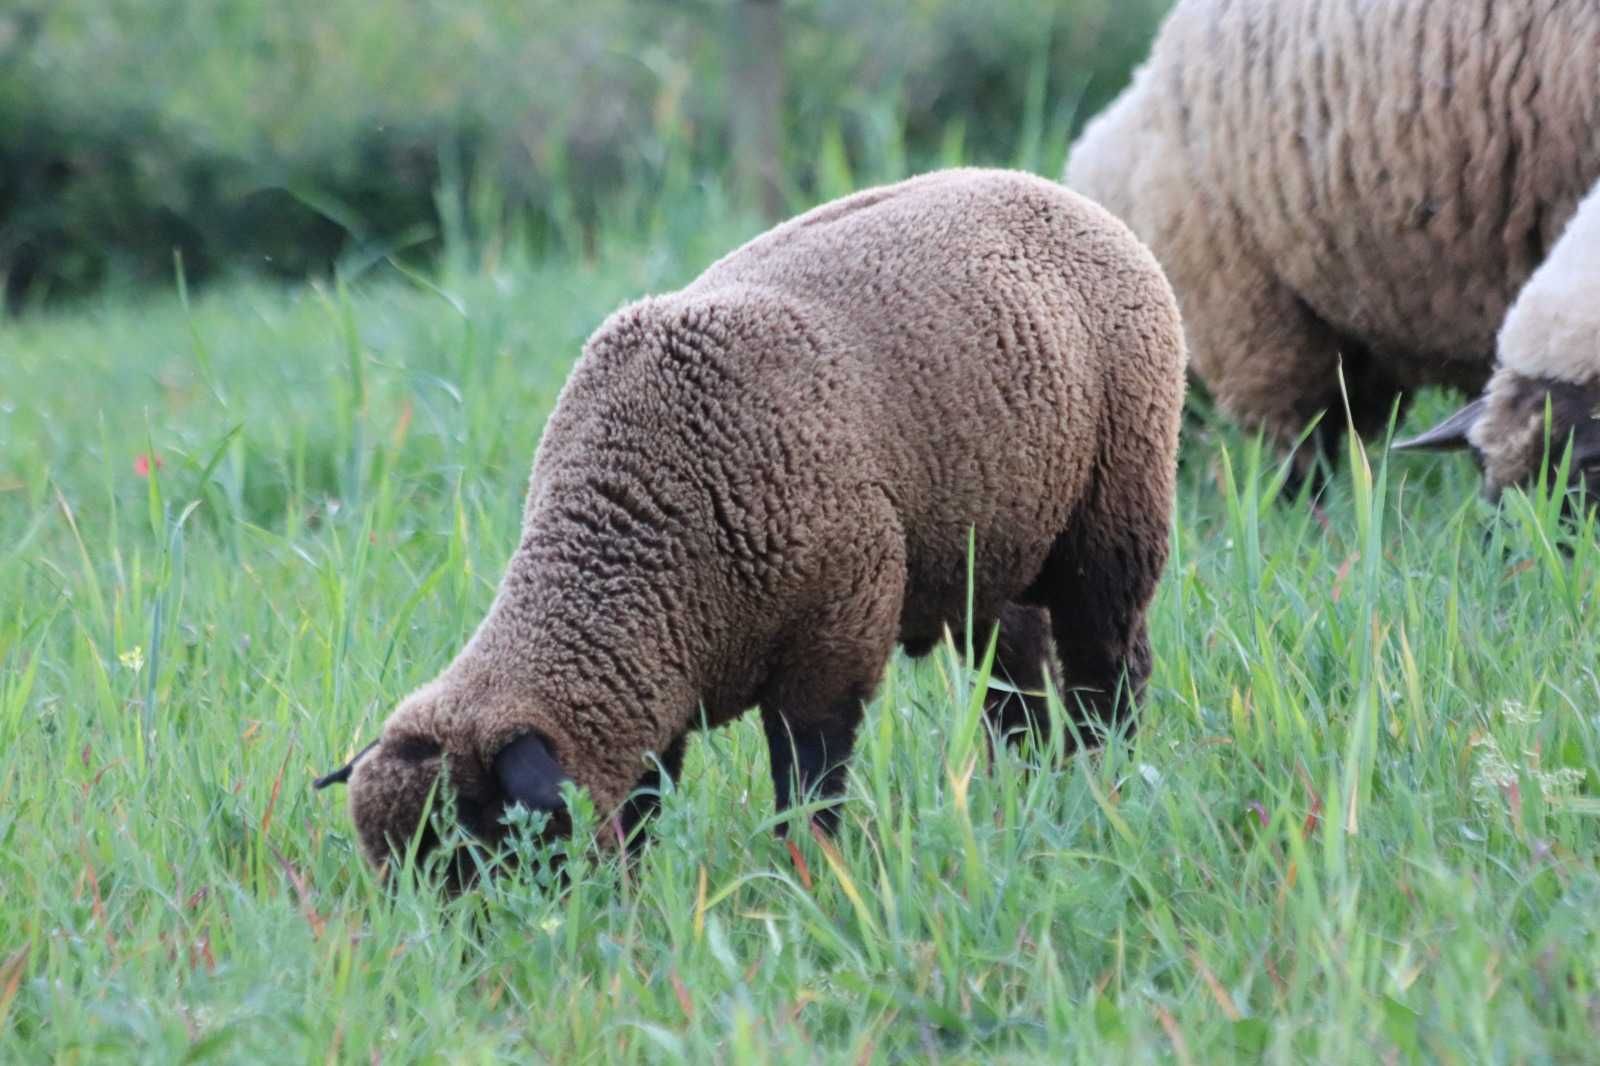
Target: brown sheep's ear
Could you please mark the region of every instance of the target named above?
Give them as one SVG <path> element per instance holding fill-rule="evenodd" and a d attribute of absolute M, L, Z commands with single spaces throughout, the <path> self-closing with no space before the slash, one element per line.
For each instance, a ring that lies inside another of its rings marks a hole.
<path fill-rule="evenodd" d="M 313 783 L 313 789 L 320 790 L 334 784 L 343 784 L 347 783 L 357 762 L 380 743 L 381 738 L 370 743 L 363 748 L 348 762 L 343 767 L 317 778 Z"/>
<path fill-rule="evenodd" d="M 1397 451 L 1459 451 L 1470 447 L 1469 432 L 1482 415 L 1487 403 L 1486 397 L 1480 396 L 1448 417 L 1433 428 L 1407 440 L 1394 442 L 1391 449 Z"/>
<path fill-rule="evenodd" d="M 564 808 L 560 785 L 570 779 L 551 755 L 544 739 L 532 732 L 519 737 L 500 752 L 494 759 L 494 771 L 508 805 L 520 804 L 532 811 L 554 812 Z"/>

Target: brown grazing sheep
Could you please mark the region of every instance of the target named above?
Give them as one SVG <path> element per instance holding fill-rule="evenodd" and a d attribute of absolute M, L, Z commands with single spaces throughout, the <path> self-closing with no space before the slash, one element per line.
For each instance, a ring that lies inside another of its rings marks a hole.
<path fill-rule="evenodd" d="M 1553 405 L 1552 437 L 1557 456 L 1572 432 L 1579 471 L 1600 487 L 1600 281 L 1600 192 L 1588 195 L 1600 179 L 1600 4 L 1589 0 L 1368 0 L 1180 0 L 1128 90 L 1090 125 L 1071 153 L 1065 182 L 1119 214 L 1156 253 L 1180 298 L 1194 369 L 1225 411 L 1287 449 L 1323 410 L 1318 444 L 1326 451 L 1346 425 L 1336 369 L 1342 359 L 1354 426 L 1365 435 L 1382 432 L 1394 401 L 1427 384 L 1488 391 L 1411 447 L 1473 447 L 1484 470 L 1487 496 L 1539 475 L 1546 397 Z M 1299 473 L 1309 473 L 1316 454 L 1310 448 L 1296 456 Z M 1572 220 L 1587 194 L 1586 225 Z"/>
<path fill-rule="evenodd" d="M 801 791 L 838 795 L 858 724 L 896 643 L 923 654 L 966 616 L 969 530 L 975 532 L 975 618 L 1049 621 L 1064 674 L 1101 726 L 1126 713 L 1152 668 L 1144 615 L 1167 557 L 1185 357 L 1176 303 L 1154 259 L 1120 221 L 1057 183 L 1005 171 L 951 170 L 868 191 L 819 207 L 743 245 L 678 293 L 644 299 L 614 313 L 589 340 L 548 421 L 532 471 L 522 537 L 486 619 L 442 675 L 400 703 L 373 747 L 326 781 L 349 779 L 351 810 L 367 857 L 378 864 L 412 837 L 443 760 L 466 828 L 492 843 L 511 804 L 551 812 L 564 832 L 560 783 L 570 779 L 628 831 L 651 809 L 659 780 L 646 755 L 676 774 L 689 732 L 701 721 L 717 727 L 759 704 L 780 811 Z M 1009 675 L 1036 685 L 1047 639 L 1039 631 L 1009 634 Z"/>

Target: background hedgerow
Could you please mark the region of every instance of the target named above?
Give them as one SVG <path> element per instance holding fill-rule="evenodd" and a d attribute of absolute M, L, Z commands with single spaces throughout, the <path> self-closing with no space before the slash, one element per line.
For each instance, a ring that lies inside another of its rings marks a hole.
<path fill-rule="evenodd" d="M 83 294 L 109 283 L 171 281 L 176 247 L 193 279 L 245 271 L 295 279 L 397 253 L 426 257 L 458 230 L 515 233 L 540 247 L 587 248 L 607 215 L 640 223 L 679 182 L 731 183 L 741 158 L 769 152 L 769 211 L 776 213 L 847 190 L 858 172 L 896 178 L 960 150 L 971 160 L 1058 169 L 1068 135 L 1121 87 L 1170 0 L 1080 0 L 863 4 L 850 0 L 785 0 L 778 32 L 753 44 L 747 9 L 780 9 L 775 0 L 375 0 L 362 3 L 288 0 L 272 4 L 196 4 L 185 0 L 17 0 L 0 11 L 0 275 L 12 306 Z M 774 107 L 740 128 L 740 103 L 770 86 Z"/>

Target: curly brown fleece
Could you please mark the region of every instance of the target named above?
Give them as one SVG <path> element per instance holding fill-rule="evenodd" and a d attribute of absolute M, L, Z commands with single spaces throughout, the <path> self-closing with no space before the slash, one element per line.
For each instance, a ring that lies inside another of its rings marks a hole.
<path fill-rule="evenodd" d="M 1005 171 L 949 170 L 877 188 L 816 208 L 737 249 L 680 292 L 644 299 L 613 314 L 590 339 L 547 424 L 533 468 L 522 537 L 487 617 L 444 674 L 402 702 L 350 776 L 352 813 L 367 855 L 378 864 L 411 835 L 444 759 L 467 827 L 492 840 L 509 801 L 502 768 L 511 753 L 533 751 L 542 768 L 528 771 L 550 797 L 565 776 L 631 825 L 652 803 L 629 792 L 658 783 L 647 753 L 676 773 L 687 733 L 703 720 L 714 727 L 760 705 L 781 810 L 798 786 L 836 795 L 856 728 L 896 642 L 923 653 L 965 618 L 969 529 L 975 535 L 975 614 L 981 625 L 1005 615 L 1025 629 L 1048 613 L 1061 666 L 1093 716 L 1121 715 L 1151 670 L 1144 614 L 1167 557 L 1185 357 L 1176 303 L 1154 259 L 1120 221 L 1057 183 Z M 1024 631 L 1005 642 L 1033 660 L 1004 664 L 1012 676 L 1037 683 L 1045 637 Z"/>
<path fill-rule="evenodd" d="M 1600 406 L 1600 311 L 1582 307 L 1581 344 L 1545 359 L 1529 349 L 1540 342 L 1500 330 L 1513 301 L 1536 290 L 1565 288 L 1553 246 L 1600 175 L 1600 3 L 1582 0 L 1180 0 L 1128 90 L 1091 124 L 1071 153 L 1065 181 L 1124 218 L 1157 254 L 1179 296 L 1195 371 L 1225 411 L 1287 446 L 1324 409 L 1333 438 L 1344 423 L 1336 369 L 1342 358 L 1354 423 L 1363 434 L 1382 430 L 1394 400 L 1425 384 L 1479 391 L 1500 363 L 1496 389 L 1437 445 L 1461 446 L 1478 416 L 1488 494 L 1534 475 L 1538 457 L 1504 439 L 1503 428 L 1555 384 L 1573 385 Z M 1600 429 L 1591 422 L 1553 428 L 1589 433 L 1600 447 Z"/>

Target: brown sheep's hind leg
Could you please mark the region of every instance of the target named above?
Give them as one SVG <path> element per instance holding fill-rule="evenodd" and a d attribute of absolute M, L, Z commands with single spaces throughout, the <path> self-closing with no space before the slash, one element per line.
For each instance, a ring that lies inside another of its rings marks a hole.
<path fill-rule="evenodd" d="M 1120 727 L 1132 728 L 1135 709 L 1153 667 L 1146 612 L 1168 555 L 1168 536 L 1165 521 L 1171 502 L 1157 499 L 1135 502 L 1136 486 L 1114 484 L 1107 493 L 1104 486 L 1093 502 L 1055 542 L 1040 576 L 1024 596 L 1025 602 L 1047 607 L 1064 682 L 1061 699 L 1080 736 L 1063 738 L 1064 750 L 1070 753 L 1080 745 L 1094 747 Z"/>
<path fill-rule="evenodd" d="M 1059 583 L 1056 601 L 1051 611 L 1052 627 L 1066 680 L 1062 696 L 1067 714 L 1077 728 L 1077 735 L 1063 738 L 1064 751 L 1071 752 L 1082 746 L 1094 747 L 1124 724 L 1131 733 L 1136 705 L 1153 666 L 1144 613 L 1109 581 L 1077 574 Z"/>

